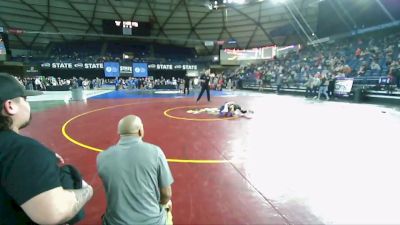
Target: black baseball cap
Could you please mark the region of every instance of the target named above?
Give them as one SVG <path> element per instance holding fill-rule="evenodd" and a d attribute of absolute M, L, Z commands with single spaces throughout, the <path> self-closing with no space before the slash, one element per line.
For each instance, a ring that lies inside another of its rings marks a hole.
<path fill-rule="evenodd" d="M 25 87 L 20 84 L 16 78 L 6 73 L 0 73 L 0 103 L 2 103 L 7 100 L 12 99 L 19 97 L 24 97 L 33 95 L 34 94 L 30 92 L 25 90 Z"/>

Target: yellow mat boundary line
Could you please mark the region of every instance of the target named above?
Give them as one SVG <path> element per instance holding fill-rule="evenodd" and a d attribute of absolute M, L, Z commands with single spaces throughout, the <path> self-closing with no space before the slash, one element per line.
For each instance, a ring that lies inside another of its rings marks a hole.
<path fill-rule="evenodd" d="M 138 103 L 131 103 L 127 104 L 124 104 L 100 108 L 83 113 L 82 113 L 71 118 L 64 123 L 61 129 L 61 132 L 66 139 L 74 144 L 86 149 L 97 152 L 101 152 L 105 150 L 98 148 L 91 146 L 85 144 L 76 140 L 69 135 L 66 130 L 69 124 L 76 119 L 92 113 L 104 110 L 112 109 L 114 108 L 127 106 L 136 104 L 140 104 Z M 227 160 L 205 160 L 185 159 L 167 159 L 168 162 L 177 163 L 181 163 L 202 164 L 215 164 L 228 163 L 231 161 Z M 144 102 L 139 103 L 143 105 Z M 187 108 L 191 106 L 185 106 Z M 174 108 L 178 108 L 180 107 L 176 107 Z"/>

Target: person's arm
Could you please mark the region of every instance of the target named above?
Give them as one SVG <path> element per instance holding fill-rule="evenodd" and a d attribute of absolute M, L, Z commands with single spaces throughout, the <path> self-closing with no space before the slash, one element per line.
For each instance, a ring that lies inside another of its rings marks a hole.
<path fill-rule="evenodd" d="M 7 169 L 0 174 L 0 178 L 5 181 L 3 186 L 6 191 L 21 208 L 32 221 L 39 224 L 59 224 L 71 219 L 93 195 L 93 189 L 83 181 L 83 188 L 75 190 L 67 190 L 63 189 L 60 177 L 60 170 L 57 164 L 58 160 L 54 152 L 49 150 L 38 142 L 32 139 L 20 136 L 16 136 L 19 145 L 12 155 L 16 159 L 12 161 L 5 161 L 4 165 Z"/>
<path fill-rule="evenodd" d="M 172 194 L 172 190 L 171 185 L 173 182 L 173 178 L 169 167 L 165 156 L 161 149 L 159 149 L 158 152 L 159 161 L 158 176 L 158 181 L 160 193 L 160 204 L 164 205 L 168 203 L 170 201 Z"/>
<path fill-rule="evenodd" d="M 21 205 L 21 206 L 24 211 L 35 223 L 42 224 L 61 224 L 66 222 L 74 217 L 79 211 L 91 198 L 93 194 L 93 190 L 90 185 L 86 185 L 83 189 L 70 190 L 66 190 L 61 187 L 58 187 L 39 194 Z"/>
<path fill-rule="evenodd" d="M 166 187 L 160 189 L 160 204 L 164 205 L 168 203 L 171 199 L 172 195 L 172 190 L 170 185 Z"/>

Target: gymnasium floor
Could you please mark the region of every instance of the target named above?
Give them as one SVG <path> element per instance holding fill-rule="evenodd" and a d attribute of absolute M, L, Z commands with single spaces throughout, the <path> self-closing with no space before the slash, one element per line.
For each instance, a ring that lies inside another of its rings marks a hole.
<path fill-rule="evenodd" d="M 136 114 L 142 118 L 145 129 L 144 140 L 160 146 L 167 156 L 175 181 L 173 185 L 173 207 L 174 224 L 400 224 L 399 204 L 400 200 L 400 182 L 397 175 L 400 170 L 399 154 L 400 109 L 396 107 L 308 100 L 298 96 L 288 96 L 239 91 L 229 92 L 212 92 L 212 103 L 207 103 L 204 95 L 200 104 L 195 104 L 195 95 L 185 96 L 174 92 L 94 91 L 84 102 L 68 102 L 68 93 L 47 93 L 43 96 L 29 97 L 34 112 L 32 124 L 22 132 L 36 138 L 63 156 L 67 164 L 74 164 L 83 174 L 85 179 L 95 187 L 95 195 L 86 207 L 86 218 L 79 224 L 100 224 L 100 218 L 106 207 L 105 197 L 101 182 L 96 173 L 95 159 L 98 152 L 118 142 L 116 130 L 119 119 L 128 114 Z M 192 114 L 188 110 L 218 107 L 227 100 L 233 100 L 256 112 L 251 117 L 225 120 L 206 113 Z"/>

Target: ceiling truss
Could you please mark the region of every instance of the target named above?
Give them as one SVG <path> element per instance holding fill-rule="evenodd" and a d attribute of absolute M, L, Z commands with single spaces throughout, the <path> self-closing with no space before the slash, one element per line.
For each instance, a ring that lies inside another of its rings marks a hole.
<path fill-rule="evenodd" d="M 215 53 L 219 49 L 219 45 L 210 46 L 206 45 L 205 41 L 213 41 L 233 39 L 238 40 L 236 48 L 250 48 L 265 45 L 284 44 L 288 41 L 289 37 L 279 41 L 270 34 L 271 30 L 284 25 L 290 25 L 295 31 L 296 36 L 304 41 L 305 39 L 294 21 L 288 14 L 287 9 L 283 6 L 272 4 L 272 0 L 267 0 L 249 5 L 229 5 L 218 10 L 211 10 L 206 7 L 207 0 L 138 0 L 134 1 L 126 0 L 73 0 L 69 1 L 53 0 L 37 0 L 32 3 L 26 0 L 0 0 L 0 25 L 6 29 L 15 28 L 29 31 L 26 35 L 9 35 L 11 45 L 17 48 L 36 49 L 44 49 L 49 42 L 54 41 L 64 42 L 82 39 L 115 38 L 102 34 L 101 20 L 113 18 L 120 20 L 140 20 L 152 22 L 153 28 L 151 37 L 141 38 L 155 42 L 165 43 L 203 49 L 208 54 Z M 315 0 L 289 0 L 297 7 L 292 7 L 301 11 L 301 15 L 308 24 L 309 30 L 316 27 L 317 8 L 308 6 Z M 229 10 L 231 18 L 228 25 L 226 18 Z M 19 19 L 19 14 L 26 14 L 23 16 Z M 132 37 L 132 39 L 142 39 L 139 37 Z M 109 12 L 104 12 L 107 7 Z"/>

